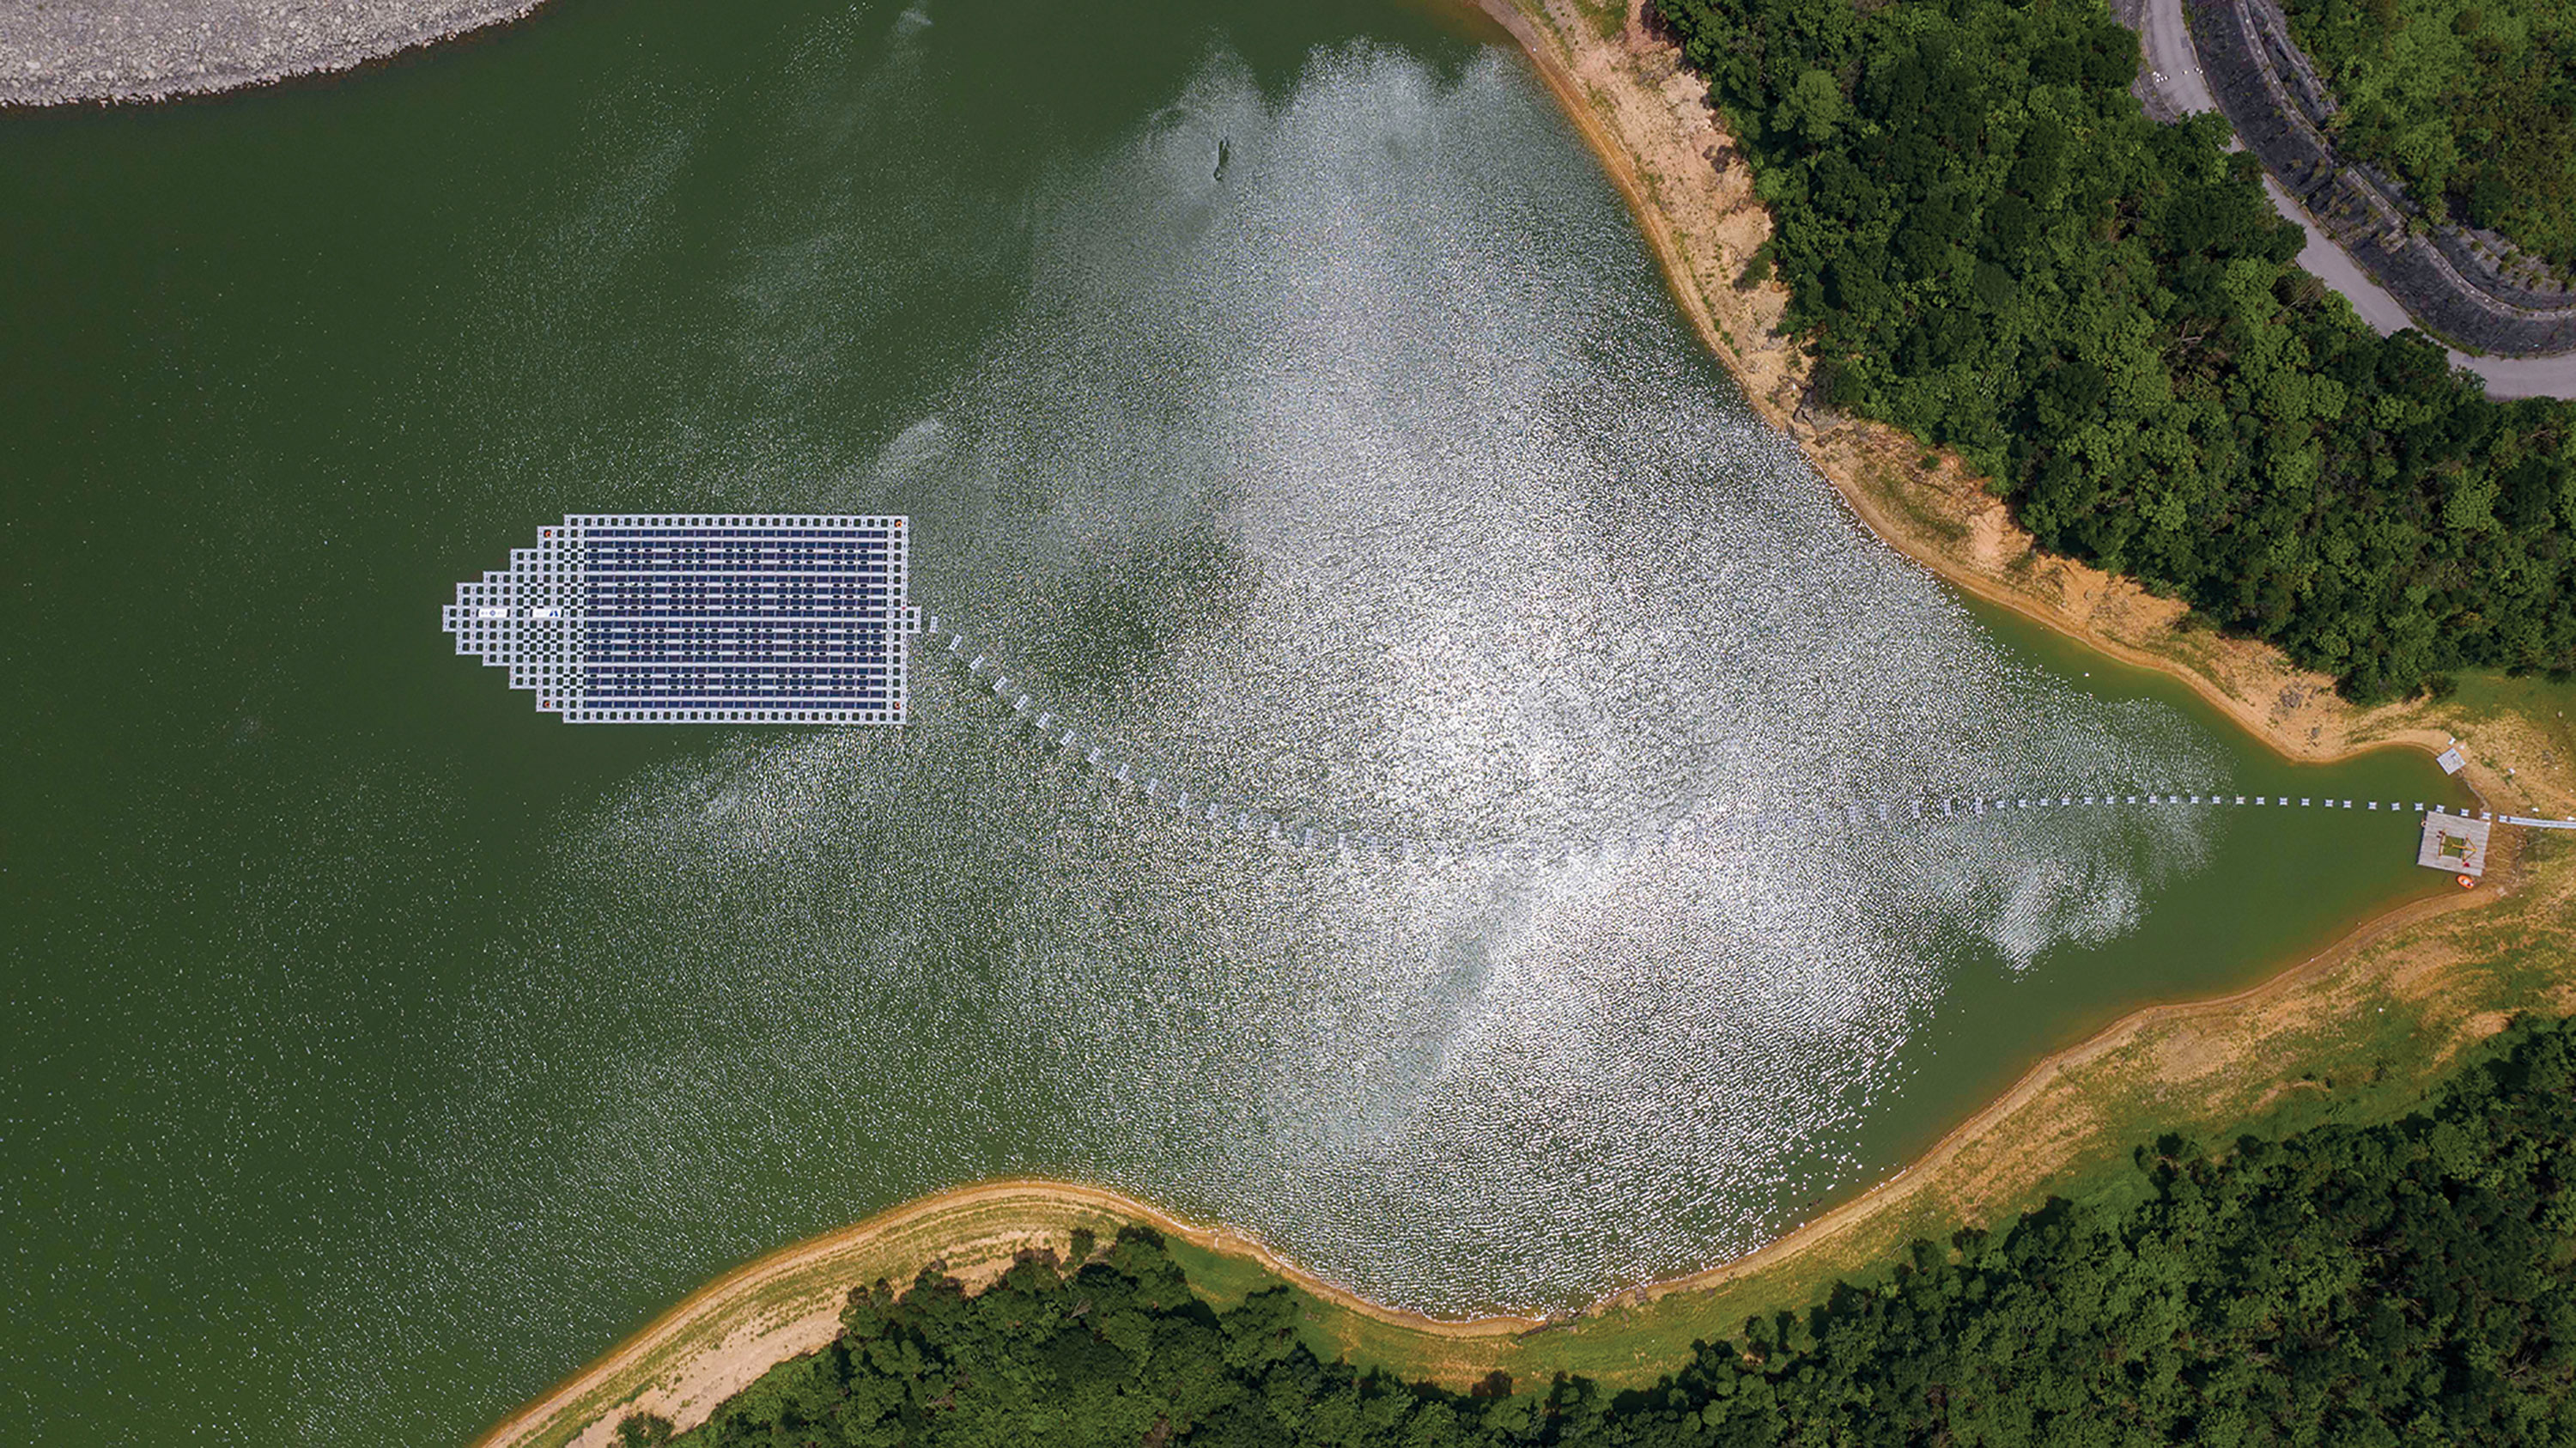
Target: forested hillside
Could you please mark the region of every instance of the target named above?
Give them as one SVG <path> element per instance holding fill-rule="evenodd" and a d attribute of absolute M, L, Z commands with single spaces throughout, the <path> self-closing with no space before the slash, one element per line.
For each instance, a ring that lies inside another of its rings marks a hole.
<path fill-rule="evenodd" d="M 2226 154 L 2217 117 L 2168 128 L 2147 120 L 2130 94 L 2139 45 L 2095 0 L 1901 0 L 1655 0 L 1747 151 L 1778 225 L 1766 265 L 1792 288 L 1788 325 L 1812 338 L 1828 399 L 1958 450 L 1994 478 L 2041 545 L 2177 592 L 2221 626 L 2272 641 L 2365 700 L 2414 691 L 2459 666 L 2562 669 L 2576 664 L 2576 411 L 2554 400 L 2495 405 L 2420 335 L 2378 340 L 2293 262 L 2301 237 L 2266 205 L 2252 158 Z"/>
<path fill-rule="evenodd" d="M 2379 163 L 2406 182 L 2411 194 L 2455 219 L 2504 232 L 2564 270 L 2576 269 L 2576 0 L 2292 0 L 2286 6 L 2297 39 L 2318 63 L 2344 108 L 2336 119 L 2338 147 L 2350 156 Z"/>
<path fill-rule="evenodd" d="M 1318 1361 L 1297 1337 L 1298 1301 L 1283 1288 L 1219 1313 L 1198 1301 L 1154 1234 L 1133 1230 L 1074 1270 L 1031 1260 L 976 1297 L 928 1272 L 900 1299 L 883 1286 L 854 1293 L 842 1338 L 818 1355 L 781 1366 L 678 1442 L 708 1445 L 1142 1445 L 1544 1445 L 2175 1444 L 2543 1444 L 2576 1441 L 2576 1194 L 2576 1030 L 2563 1023 L 2507 1036 L 2497 1056 L 2456 1074 L 2417 1115 L 2377 1128 L 2322 1127 L 2281 1141 L 2244 1140 L 2216 1157 L 2177 1140 L 2142 1150 L 2129 1188 L 2088 1204 L 2057 1203 L 2003 1230 L 1915 1248 L 1881 1283 L 1840 1289 L 1813 1311 L 1747 1323 L 1739 1340 L 1707 1344 L 1653 1389 L 1608 1395 L 1580 1378 L 1454 1394 Z M 629 1422 L 629 1442 L 659 1441 L 658 1424 Z"/>

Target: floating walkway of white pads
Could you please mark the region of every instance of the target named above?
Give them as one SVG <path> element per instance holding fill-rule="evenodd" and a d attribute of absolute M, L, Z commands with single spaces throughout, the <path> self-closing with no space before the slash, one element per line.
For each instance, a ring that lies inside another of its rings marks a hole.
<path fill-rule="evenodd" d="M 1720 836 L 1737 836 L 1819 822 L 1853 824 L 1946 818 L 1977 818 L 2031 810 L 2146 807 L 2315 808 L 2444 814 L 2445 806 L 2345 798 L 2172 792 L 1949 797 L 1693 815 L 1648 835 L 1609 838 L 1466 841 L 1382 836 L 1335 830 L 1209 797 L 1136 770 L 1112 742 L 1085 733 L 1051 710 L 1037 709 L 1032 695 L 1017 686 L 990 654 L 931 614 L 921 633 L 926 640 L 946 634 L 946 649 L 979 683 L 990 669 L 989 691 L 1008 708 L 1016 725 L 1051 738 L 1056 750 L 1076 756 L 1113 785 L 1132 788 L 1143 798 L 1211 830 L 1263 837 L 1295 849 L 1350 854 L 1389 854 L 1407 858 L 1474 858 L 1552 859 L 1618 856 Z M 2559 821 L 2461 810 L 2460 815 L 2501 824 L 2550 829 L 2576 829 L 2576 820 Z"/>

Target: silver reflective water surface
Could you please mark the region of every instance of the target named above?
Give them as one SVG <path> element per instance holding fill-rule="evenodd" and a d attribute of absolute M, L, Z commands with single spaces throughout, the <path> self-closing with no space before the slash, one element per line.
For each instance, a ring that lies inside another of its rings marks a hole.
<path fill-rule="evenodd" d="M 1065 166 L 1023 202 L 1031 280 L 1017 315 L 935 410 L 902 424 L 828 501 L 915 518 L 917 597 L 1009 648 L 1012 673 L 1164 779 L 1357 831 L 1466 838 L 1649 833 L 1695 811 L 1810 807 L 1815 800 L 2222 781 L 2227 756 L 2169 707 L 2104 701 L 2012 659 L 1933 581 L 1867 536 L 1679 329 L 1614 199 L 1529 82 L 1498 52 L 1445 77 L 1412 56 L 1361 46 L 1317 54 L 1292 93 L 1268 98 L 1224 55 L 1112 155 Z M 1907 832 L 1812 831 L 1561 865 L 1355 861 L 1219 837 L 1086 779 L 1080 756 L 1006 726 L 1008 707 L 954 666 L 925 668 L 919 722 L 901 738 L 730 739 L 571 823 L 555 863 L 563 908 L 508 990 L 465 1024 L 493 1060 L 524 1034 L 574 1040 L 597 978 L 642 995 L 596 1057 L 568 1063 L 587 1148 L 566 1172 L 659 1213 L 763 1155 L 835 1142 L 845 1191 L 1026 1169 L 1093 1178 L 1237 1224 L 1372 1297 L 1431 1310 L 1550 1307 L 1751 1248 L 1803 1200 L 1876 1168 L 1854 1142 L 1915 1027 L 1958 971 L 2025 968 L 2057 942 L 2100 942 L 2135 927 L 2162 882 L 2205 858 L 2205 816 L 2061 813 Z M 885 296 L 815 282 L 827 221 L 744 249 L 742 354 Z M 461 1160 L 487 1210 L 574 1211 L 539 1186 Z"/>
<path fill-rule="evenodd" d="M 0 919 L 16 970 L 9 1098 L 14 1325 L 0 1386 L 30 1442 L 458 1443 L 735 1263 L 950 1184 L 1015 1171 L 1098 1179 L 1262 1235 L 1348 1286 L 1440 1312 L 1563 1305 L 1740 1252 L 1907 1160 L 2046 1052 L 2145 1000 L 2226 991 L 2417 887 L 2415 823 L 2391 810 L 2019 809 L 1949 820 L 1850 821 L 1852 801 L 2134 793 L 2460 801 L 2420 758 L 2287 766 L 2173 687 L 1951 598 L 1856 527 L 1684 330 L 1618 197 L 1518 61 L 1413 4 L 786 0 L 745 8 L 621 0 L 342 81 L 178 108 L 5 118 L 0 290 L 42 364 L 0 402 L 27 503 L 10 516 L 24 789 L 0 795 Z M 898 735 L 559 727 L 455 654 L 435 623 L 456 582 L 570 512 L 902 512 L 918 520 L 916 593 L 991 656 L 925 662 L 922 719 Z M 1333 837 L 1603 840 L 1569 860 L 1343 858 Z M 1177 788 L 1314 824 L 1312 852 L 1186 825 L 1164 801 Z M 1019 692 L 1108 742 L 1097 770 L 1007 721 Z M 141 1342 L 187 1345 L 189 1372 L 101 1374 Z M 1719 815 L 1775 822 L 1659 843 L 1666 823 Z"/>

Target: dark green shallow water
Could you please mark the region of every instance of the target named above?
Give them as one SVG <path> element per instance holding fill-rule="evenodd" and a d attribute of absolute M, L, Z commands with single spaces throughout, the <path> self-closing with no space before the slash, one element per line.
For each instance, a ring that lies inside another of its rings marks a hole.
<path fill-rule="evenodd" d="M 25 1442 L 457 1442 L 735 1260 L 933 1188 L 1003 1171 L 1082 1175 L 1245 1226 L 1362 1291 L 1435 1311 L 1555 1305 L 1743 1251 L 1826 1195 L 1880 1177 L 2044 1051 L 2134 1003 L 2237 984 L 2435 877 L 2412 870 L 2404 815 L 2137 813 L 1809 837 L 1775 862 L 1710 851 L 1522 871 L 1317 861 L 1183 831 L 1000 730 L 992 704 L 938 666 L 904 735 L 559 727 L 447 647 L 436 607 L 566 510 L 902 510 L 916 518 L 916 594 L 1171 777 L 1366 830 L 1631 833 L 1697 809 L 1940 792 L 2170 788 L 2450 799 L 2419 759 L 2291 770 L 2183 695 L 1960 603 L 1860 532 L 1689 341 L 1612 192 L 1518 64 L 1461 21 L 1401 6 L 693 6 L 673 0 L 570 0 L 536 24 L 355 78 L 167 110 L 0 119 L 0 455 L 5 455 L 9 787 L 0 797 L 8 1005 L 2 1414 Z"/>

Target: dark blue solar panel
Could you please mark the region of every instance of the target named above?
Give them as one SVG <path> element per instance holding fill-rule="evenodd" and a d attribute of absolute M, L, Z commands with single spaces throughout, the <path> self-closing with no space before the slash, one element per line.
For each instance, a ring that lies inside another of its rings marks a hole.
<path fill-rule="evenodd" d="M 664 709 L 891 709 L 900 708 L 901 533 L 881 527 L 816 528 L 616 526 L 582 530 L 580 691 L 585 707 Z"/>

